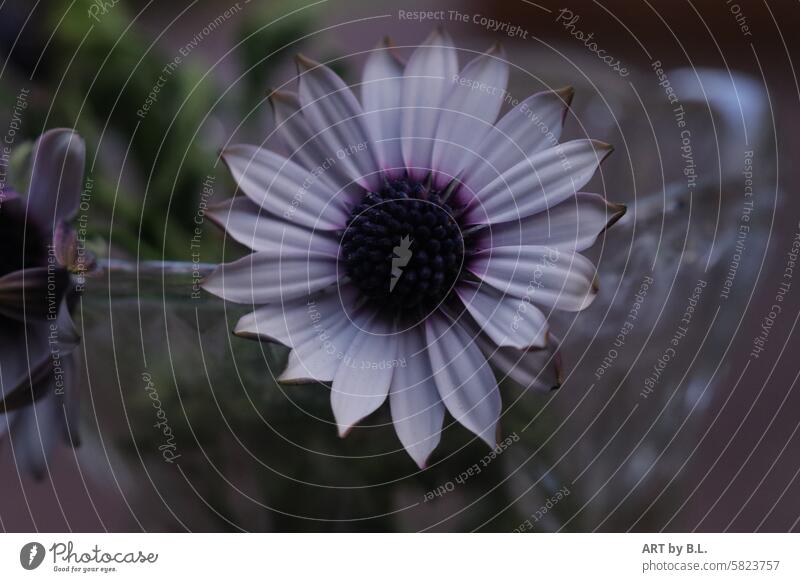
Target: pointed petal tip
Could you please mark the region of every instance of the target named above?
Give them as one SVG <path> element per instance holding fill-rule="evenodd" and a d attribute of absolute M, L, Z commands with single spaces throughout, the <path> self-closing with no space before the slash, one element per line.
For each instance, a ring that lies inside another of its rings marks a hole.
<path fill-rule="evenodd" d="M 550 333 L 549 324 L 545 322 L 545 327 L 542 333 L 537 337 L 535 342 L 531 345 L 529 349 L 547 349 L 550 342 Z"/>
<path fill-rule="evenodd" d="M 230 171 L 231 166 L 231 162 L 229 158 L 240 155 L 246 155 L 249 161 L 254 157 L 254 153 L 246 153 L 246 149 L 254 146 L 249 146 L 246 144 L 231 144 L 220 150 L 219 155 L 220 159 L 227 165 Z"/>
<path fill-rule="evenodd" d="M 609 202 L 609 208 L 612 212 L 612 216 L 606 225 L 604 230 L 608 230 L 610 228 L 615 224 L 626 214 L 627 210 L 627 206 L 623 204 Z"/>
<path fill-rule="evenodd" d="M 62 438 L 65 445 L 74 448 L 80 447 L 82 440 L 78 429 L 69 425 L 66 420 L 62 422 Z"/>
<path fill-rule="evenodd" d="M 278 89 L 270 89 L 268 92 L 268 99 L 271 103 L 280 102 L 280 103 L 293 104 L 297 102 L 297 97 L 295 92 Z"/>
<path fill-rule="evenodd" d="M 599 289 L 599 282 L 598 277 L 596 272 L 591 283 L 591 290 L 592 294 L 589 299 L 589 303 L 594 300 L 594 296 L 598 295 Z"/>
<path fill-rule="evenodd" d="M 593 139 L 589 141 L 591 141 L 594 147 L 598 152 L 602 163 L 614 150 L 614 146 L 606 142 L 604 142 L 599 140 Z"/>
<path fill-rule="evenodd" d="M 486 52 L 486 54 L 500 58 L 505 58 L 505 51 L 504 47 L 502 43 L 498 41 L 494 42 Z"/>
<path fill-rule="evenodd" d="M 413 455 L 409 452 L 409 454 L 413 460 L 420 470 L 424 470 L 428 468 L 428 462 L 431 455 L 432 451 L 423 456 Z"/>
<path fill-rule="evenodd" d="M 554 365 L 556 373 L 556 385 L 551 389 L 555 390 L 559 389 L 564 383 L 563 368 L 563 364 L 560 351 L 557 350 L 554 354 L 553 358 L 554 360 Z"/>
<path fill-rule="evenodd" d="M 491 449 L 495 449 L 498 445 L 500 440 L 499 437 L 499 427 L 500 426 L 496 425 L 492 436 L 485 433 L 479 436 Z"/>
<path fill-rule="evenodd" d="M 226 163 L 228 157 L 236 152 L 232 151 L 235 146 L 231 145 L 219 149 L 218 153 L 218 157 Z"/>
<path fill-rule="evenodd" d="M 232 331 L 233 335 L 246 339 L 256 339 L 257 335 L 245 329 L 243 322 L 243 320 L 248 316 L 243 316 L 245 317 L 240 318 Z"/>
<path fill-rule="evenodd" d="M 301 73 L 308 71 L 322 65 L 313 60 L 307 57 L 301 53 L 298 53 L 295 58 L 298 68 Z"/>
<path fill-rule="evenodd" d="M 284 372 L 277 377 L 277 381 L 282 384 L 293 385 L 302 384 L 303 382 L 295 378 L 287 377 Z"/>
<path fill-rule="evenodd" d="M 435 46 L 445 45 L 450 46 L 452 45 L 452 39 L 443 24 L 438 24 L 429 34 L 422 43 L 422 46 L 430 45 Z"/>
<path fill-rule="evenodd" d="M 559 89 L 555 90 L 555 93 L 566 105 L 567 110 L 571 105 L 575 95 L 575 90 L 573 86 L 566 86 Z"/>
<path fill-rule="evenodd" d="M 222 230 L 225 230 L 225 222 L 224 217 L 230 210 L 230 205 L 233 198 L 225 201 L 209 205 L 205 212 L 205 215 L 214 225 Z"/>
<path fill-rule="evenodd" d="M 395 42 L 391 37 L 387 35 L 380 41 L 376 47 L 376 50 L 382 50 L 401 68 L 405 67 L 406 61 L 397 51 L 397 46 Z"/>
<path fill-rule="evenodd" d="M 257 334 L 252 333 L 245 330 L 240 330 L 235 328 L 232 332 L 235 336 L 243 339 L 254 340 L 260 339 Z M 277 381 L 281 381 L 279 377 Z"/>
<path fill-rule="evenodd" d="M 279 383 L 287 385 L 319 384 L 320 385 L 330 387 L 331 380 L 325 381 L 309 377 L 294 377 L 288 376 L 288 369 L 282 372 L 276 379 Z M 273 340 L 277 343 L 281 343 L 281 345 L 286 345 L 277 340 Z M 260 339 L 259 337 L 254 339 Z"/>

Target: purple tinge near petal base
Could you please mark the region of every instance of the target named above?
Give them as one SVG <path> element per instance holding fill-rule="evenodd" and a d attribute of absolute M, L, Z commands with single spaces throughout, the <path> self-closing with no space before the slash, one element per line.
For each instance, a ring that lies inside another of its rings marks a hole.
<path fill-rule="evenodd" d="M 70 220 L 75 216 L 80 200 L 85 160 L 85 146 L 82 138 L 71 129 L 52 129 L 41 135 L 34 146 L 32 157 L 32 166 L 28 197 L 29 211 L 43 227 L 52 229 L 59 220 Z"/>
<path fill-rule="evenodd" d="M 512 221 L 544 211 L 574 196 L 590 180 L 602 161 L 613 149 L 610 145 L 594 140 L 581 139 L 567 142 L 538 152 L 509 169 L 476 193 L 464 218 L 465 224 L 482 224 Z"/>
<path fill-rule="evenodd" d="M 401 100 L 403 85 L 403 76 L 404 66 L 392 51 L 390 42 L 386 39 L 369 54 L 364 70 L 361 89 L 361 97 L 365 122 L 373 142 L 380 167 L 389 178 L 401 178 L 405 173 L 405 169 L 400 138 L 402 118 Z"/>
<path fill-rule="evenodd" d="M 329 68 L 302 57 L 298 57 L 298 67 L 300 72 L 299 87 L 299 97 L 302 107 L 303 114 L 310 128 L 347 175 L 353 180 L 369 191 L 378 191 L 382 185 L 377 159 L 365 123 L 361 106 L 351 90 L 336 73 Z"/>
<path fill-rule="evenodd" d="M 311 229 L 336 230 L 343 228 L 349 215 L 349 207 L 344 197 L 337 197 L 326 182 L 322 181 L 310 171 L 295 163 L 271 151 L 254 146 L 240 144 L 231 146 L 224 151 L 222 156 L 238 186 L 247 197 L 270 213 Z"/>
<path fill-rule="evenodd" d="M 439 311 L 430 316 L 425 322 L 429 356 L 439 394 L 444 404 L 450 413 L 458 422 L 477 435 L 491 447 L 495 447 L 497 443 L 497 425 L 502 407 L 500 395 L 494 375 L 486 359 L 470 334 L 458 323 L 452 321 Z"/>
<path fill-rule="evenodd" d="M 597 295 L 597 287 L 595 282 L 596 270 L 592 262 L 578 253 L 560 251 L 552 247 L 523 246 L 519 247 L 502 247 L 479 252 L 472 258 L 467 268 L 480 279 L 504 293 L 508 293 L 516 297 L 525 298 L 548 310 L 557 309 L 569 311 L 580 311 L 589 306 Z"/>
<path fill-rule="evenodd" d="M 517 246 L 545 246 L 568 252 L 582 251 L 592 246 L 601 234 L 623 216 L 626 211 L 626 206 L 609 202 L 599 194 L 580 192 L 576 196 L 542 212 L 531 215 L 518 220 L 489 225 L 478 234 L 476 246 L 481 249 Z"/>
<path fill-rule="evenodd" d="M 398 365 L 394 371 L 389 395 L 391 414 L 394 426 L 400 440 L 408 453 L 421 469 L 425 468 L 428 459 L 440 441 L 445 409 L 438 391 L 427 351 L 425 330 L 419 326 L 402 333 L 398 339 Z"/>
<path fill-rule="evenodd" d="M 523 349 L 545 347 L 548 330 L 547 319 L 541 311 L 531 303 L 531 298 L 522 298 L 503 293 L 487 284 L 467 282 L 457 286 L 456 292 L 469 313 L 479 326 L 497 345 Z"/>
<path fill-rule="evenodd" d="M 284 301 L 312 294 L 336 282 L 338 278 L 336 259 L 326 255 L 291 249 L 278 249 L 274 251 L 258 251 L 233 262 L 220 265 L 207 277 L 202 286 L 206 291 L 231 302 L 244 304 L 257 305 Z"/>
<path fill-rule="evenodd" d="M 473 192 L 478 192 L 503 173 L 542 150 L 556 146 L 560 138 L 567 110 L 575 92 L 569 87 L 555 91 L 545 91 L 530 96 L 505 114 L 482 138 L 475 155 L 468 161 L 462 180 L 468 189 Z"/>
<path fill-rule="evenodd" d="M 443 29 L 435 29 L 412 54 L 405 69 L 401 104 L 403 108 L 401 126 L 403 159 L 412 180 L 421 181 L 431 172 L 432 153 L 442 105 L 452 88 L 452 80 L 458 75 L 458 59 L 452 40 Z"/>
<path fill-rule="evenodd" d="M 261 208 L 248 198 L 243 196 L 238 196 L 208 208 L 206 215 L 236 241 L 256 251 L 264 251 L 297 250 L 310 253 L 326 255 L 336 258 L 339 252 L 339 244 L 334 234 L 329 231 L 318 230 L 314 231 L 295 223 L 278 218 Z"/>
<path fill-rule="evenodd" d="M 436 131 L 432 154 L 432 167 L 434 171 L 434 188 L 444 189 L 451 181 L 459 176 L 496 120 L 503 102 L 509 74 L 504 52 L 498 44 L 486 53 L 477 57 L 465 66 L 457 78 L 452 78 L 449 93 L 443 103 Z"/>
<path fill-rule="evenodd" d="M 374 327 L 376 332 L 360 330 L 346 351 L 334 378 L 331 390 L 331 403 L 340 436 L 344 437 L 352 428 L 358 422 L 381 406 L 386 399 L 392 380 L 397 352 L 397 342 L 390 325 L 378 325 Z"/>

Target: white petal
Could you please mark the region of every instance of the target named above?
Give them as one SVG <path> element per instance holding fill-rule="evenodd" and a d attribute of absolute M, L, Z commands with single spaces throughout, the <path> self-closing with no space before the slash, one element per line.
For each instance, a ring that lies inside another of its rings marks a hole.
<path fill-rule="evenodd" d="M 509 74 L 504 52 L 498 44 L 489 51 L 476 58 L 465 66 L 458 77 L 452 80 L 449 94 L 444 102 L 438 123 L 432 157 L 432 164 L 434 171 L 434 183 L 437 188 L 442 189 L 460 174 L 496 120 L 504 99 Z"/>
<path fill-rule="evenodd" d="M 412 179 L 423 180 L 431 170 L 432 155 L 434 139 L 442 105 L 452 87 L 452 80 L 457 76 L 458 68 L 457 55 L 450 37 L 444 30 L 436 29 L 412 54 L 405 69 L 402 97 L 402 151 L 405 162 Z"/>
<path fill-rule="evenodd" d="M 327 184 L 299 165 L 269 150 L 249 145 L 234 145 L 225 150 L 223 157 L 240 189 L 258 205 L 275 215 L 313 229 L 336 230 L 343 228 L 349 215 L 349 209 L 343 197 L 336 197 Z"/>
<path fill-rule="evenodd" d="M 481 232 L 477 243 L 480 248 L 493 248 L 507 246 L 547 246 L 566 251 L 580 251 L 592 246 L 600 234 L 618 220 L 626 211 L 625 206 L 607 202 L 603 196 L 591 193 L 580 192 L 576 196 L 542 212 L 533 214 L 517 220 L 490 225 Z"/>
<path fill-rule="evenodd" d="M 571 87 L 555 91 L 545 91 L 532 95 L 505 114 L 489 132 L 484 135 L 473 163 L 469 163 L 462 180 L 472 192 L 478 192 L 500 175 L 537 152 L 557 145 L 561 134 L 565 117 L 575 91 Z"/>
<path fill-rule="evenodd" d="M 482 330 L 498 345 L 522 349 L 545 346 L 548 328 L 546 317 L 539 309 L 532 305 L 529 298 L 521 298 L 503 293 L 487 285 L 466 283 L 457 287 L 456 291 L 469 312 Z"/>
<path fill-rule="evenodd" d="M 519 350 L 507 347 L 498 347 L 494 344 L 484 335 L 478 335 L 476 341 L 487 358 L 493 366 L 497 368 L 502 378 L 508 377 L 515 381 L 523 387 L 541 392 L 547 392 L 559 388 L 562 382 L 560 356 L 558 352 L 559 341 L 550 333 L 547 348 L 541 349 Z"/>
<path fill-rule="evenodd" d="M 369 55 L 364 71 L 361 92 L 365 123 L 375 144 L 378 161 L 383 172 L 391 177 L 400 177 L 404 172 L 404 164 L 401 147 L 401 98 L 403 83 L 403 65 L 392 52 L 388 41 L 384 41 Z"/>
<path fill-rule="evenodd" d="M 420 468 L 424 468 L 430 455 L 440 441 L 445 409 L 438 392 L 427 352 L 425 333 L 423 329 L 417 327 L 404 332 L 399 339 L 398 357 L 399 365 L 395 368 L 389 395 L 392 419 L 399 438 L 404 447 Z"/>
<path fill-rule="evenodd" d="M 291 249 L 337 257 L 340 245 L 334 235 L 328 231 L 319 231 L 313 232 L 307 228 L 291 222 L 279 219 L 264 210 L 247 197 L 237 196 L 207 210 L 207 216 L 222 228 L 236 241 L 256 251 L 278 251 Z"/>
<path fill-rule="evenodd" d="M 333 412 L 337 422 L 340 436 L 345 436 L 355 424 L 378 408 L 385 401 L 391 384 L 397 351 L 397 338 L 387 326 L 382 326 L 377 334 L 370 331 L 360 331 L 349 346 L 334 378 L 331 393 L 331 401 Z"/>
<path fill-rule="evenodd" d="M 330 329 L 340 324 L 340 320 L 346 319 L 346 312 L 357 298 L 357 293 L 352 285 L 345 284 L 338 288 L 322 291 L 311 296 L 265 305 L 240 318 L 234 331 L 236 335 L 253 339 L 256 338 L 279 342 L 290 347 L 296 347 L 309 341 L 312 337 L 330 333 Z"/>
<path fill-rule="evenodd" d="M 266 305 L 241 318 L 233 333 L 242 337 L 257 338 L 279 342 L 292 348 L 286 368 L 278 380 L 284 382 L 299 383 L 332 381 L 348 347 L 366 318 L 364 310 L 352 312 L 358 296 L 357 290 L 351 285 L 343 284 L 339 288 L 286 302 Z"/>
<path fill-rule="evenodd" d="M 465 216 L 465 224 L 492 223 L 515 220 L 550 208 L 575 195 L 592 177 L 599 164 L 612 150 L 611 146 L 602 142 L 584 139 L 567 142 L 539 152 L 509 169 L 478 192 Z"/>
<path fill-rule="evenodd" d="M 358 312 L 353 316 L 342 312 L 338 318 L 330 317 L 330 324 L 322 328 L 314 328 L 315 333 L 311 334 L 304 342 L 296 341 L 288 359 L 286 368 L 280 376 L 279 381 L 289 383 L 332 382 L 344 358 L 347 350 L 360 330 L 359 326 L 360 320 L 366 318 L 366 314 Z"/>
<path fill-rule="evenodd" d="M 202 285 L 205 290 L 226 300 L 237 303 L 256 305 L 284 301 L 314 293 L 338 281 L 337 261 L 329 256 L 303 251 L 287 249 L 273 251 L 258 251 L 233 262 L 220 265 L 209 275 Z"/>
<path fill-rule="evenodd" d="M 274 91 L 269 98 L 273 109 L 277 131 L 285 146 L 292 154 L 290 158 L 308 170 L 317 173 L 321 181 L 327 184 L 333 192 L 338 194 L 341 189 L 351 199 L 362 192 L 361 188 L 354 185 L 337 161 L 335 153 L 327 149 L 313 133 L 301 111 L 299 97 L 295 94 L 290 92 Z"/>
<path fill-rule="evenodd" d="M 331 69 L 302 57 L 297 57 L 300 71 L 299 88 L 299 96 L 303 113 L 311 129 L 348 176 L 368 190 L 376 191 L 381 187 L 382 183 L 372 145 L 363 117 L 363 110 L 350 89 Z"/>
<path fill-rule="evenodd" d="M 453 323 L 440 313 L 435 313 L 426 320 L 426 334 L 431 364 L 434 371 L 437 388 L 444 404 L 453 417 L 469 430 L 476 434 L 492 447 L 496 446 L 496 429 L 501 411 L 501 399 L 494 375 L 485 358 L 469 333 L 458 323 Z"/>
<path fill-rule="evenodd" d="M 534 303 L 549 309 L 558 309 L 570 311 L 579 311 L 589 306 L 596 296 L 597 289 L 594 283 L 596 271 L 594 265 L 586 258 L 576 253 L 560 251 L 554 248 L 533 246 L 503 247 L 477 253 L 468 267 L 476 276 L 503 292 L 522 298 L 528 298 Z"/>
<path fill-rule="evenodd" d="M 32 165 L 30 183 L 28 191 L 28 201 L 30 212 L 46 227 L 53 227 L 57 220 L 71 220 L 77 211 L 82 188 L 85 159 L 85 145 L 83 139 L 71 129 L 53 129 L 42 134 L 36 142 L 32 155 Z"/>

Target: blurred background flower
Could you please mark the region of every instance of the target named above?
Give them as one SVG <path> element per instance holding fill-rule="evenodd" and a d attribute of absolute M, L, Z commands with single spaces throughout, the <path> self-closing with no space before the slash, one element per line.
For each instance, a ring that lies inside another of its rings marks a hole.
<path fill-rule="evenodd" d="M 14 459 L 18 466 L 40 480 L 47 473 L 47 458 L 59 439 L 70 445 L 78 444 L 79 374 L 78 348 L 80 339 L 70 314 L 70 307 L 74 306 L 77 278 L 85 276 L 78 253 L 75 234 L 68 222 L 75 217 L 79 205 L 85 159 L 85 145 L 78 135 L 66 128 L 47 131 L 36 142 L 33 148 L 27 197 L 23 197 L 10 190 L 0 191 L 0 243 L 2 247 L 0 276 L 0 412 L 0 437 L 9 441 Z"/>

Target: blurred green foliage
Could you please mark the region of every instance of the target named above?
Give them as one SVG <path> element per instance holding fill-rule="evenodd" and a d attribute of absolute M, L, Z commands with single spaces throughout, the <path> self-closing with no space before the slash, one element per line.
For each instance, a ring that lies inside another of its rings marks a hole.
<path fill-rule="evenodd" d="M 18 71 L 21 86 L 29 86 L 24 73 L 32 72 L 35 93 L 26 114 L 24 131 L 32 141 L 43 128 L 60 126 L 75 127 L 87 142 L 87 174 L 94 179 L 89 223 L 89 236 L 100 249 L 110 239 L 115 252 L 146 259 L 190 260 L 190 244 L 202 186 L 208 175 L 215 175 L 215 201 L 233 194 L 233 184 L 215 158 L 228 130 L 235 127 L 263 102 L 273 69 L 298 50 L 300 39 L 311 24 L 307 11 L 276 20 L 276 16 L 288 12 L 284 3 L 194 3 L 191 8 L 209 16 L 200 18 L 200 24 L 185 25 L 186 19 L 165 20 L 158 39 L 144 30 L 129 4 L 121 2 L 98 12 L 94 0 L 78 0 L 68 6 L 53 1 L 38 7 L 26 27 L 37 26 L 41 58 L 38 62 L 30 55 L 18 60 L 33 71 Z M 217 34 L 226 34 L 235 48 L 218 66 L 198 48 Z M 241 82 L 220 98 L 227 87 L 221 76 L 223 70 L 232 68 L 244 74 Z M 12 106 L 18 89 L 8 82 L 0 89 L 2 104 Z M 208 244 L 204 253 L 204 261 L 217 261 L 221 256 L 222 245 Z M 236 7 L 232 18 L 219 19 L 230 7 Z"/>

